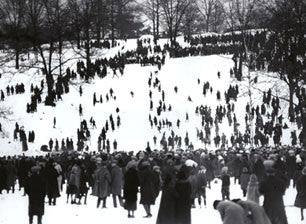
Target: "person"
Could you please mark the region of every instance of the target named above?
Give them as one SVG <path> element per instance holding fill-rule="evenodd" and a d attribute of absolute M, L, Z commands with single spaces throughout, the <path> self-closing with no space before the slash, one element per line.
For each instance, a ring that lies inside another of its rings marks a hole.
<path fill-rule="evenodd" d="M 302 170 L 302 174 L 298 180 L 297 183 L 296 187 L 297 189 L 297 193 L 295 201 L 294 206 L 299 207 L 301 212 L 301 219 L 303 222 L 304 218 L 303 209 L 305 209 L 306 207 L 306 168 L 305 166 Z"/>
<path fill-rule="evenodd" d="M 279 177 L 276 173 L 277 172 L 273 167 L 269 167 L 266 172 L 267 172 L 267 176 L 260 184 L 259 188 L 259 192 L 264 195 L 264 202 L 263 206 L 272 224 L 288 224 L 283 200 L 283 196 L 285 192 L 286 188 L 286 184 L 284 180 Z"/>
<path fill-rule="evenodd" d="M 103 208 L 106 208 L 106 199 L 108 195 L 109 197 L 110 191 L 111 175 L 107 168 L 107 161 L 100 159 L 102 158 L 97 158 L 96 164 L 97 162 L 97 169 L 95 170 L 93 175 L 94 183 L 92 194 L 94 196 L 98 197 L 97 204 L 97 208 L 99 208 L 102 199 L 103 203 Z"/>
<path fill-rule="evenodd" d="M 67 199 L 66 203 L 68 203 L 69 197 L 70 195 L 71 197 L 71 204 L 75 204 L 76 202 L 76 198 L 78 197 L 80 188 L 80 178 L 81 170 L 79 164 L 80 166 L 80 161 L 76 161 L 71 168 L 72 169 L 68 172 L 67 177 L 68 177 L 66 193 L 67 193 Z"/>
<path fill-rule="evenodd" d="M 49 205 L 54 204 L 52 205 L 56 205 L 56 198 L 61 196 L 60 195 L 58 185 L 58 181 L 57 179 L 59 175 L 59 174 L 55 168 L 53 163 L 54 163 L 53 159 L 49 159 L 49 160 L 46 164 L 46 166 L 44 170 L 43 175 L 46 179 L 46 190 L 48 197 L 49 201 Z"/>
<path fill-rule="evenodd" d="M 228 174 L 228 167 L 223 167 L 221 173 L 221 177 L 220 177 L 222 181 L 222 185 L 221 192 L 223 201 L 225 199 L 229 199 L 230 195 L 230 189 L 229 191 L 230 185 L 230 178 Z"/>
<path fill-rule="evenodd" d="M 175 190 L 179 196 L 176 200 L 175 213 L 176 219 L 175 223 L 178 224 L 191 224 L 191 195 L 192 191 L 190 182 L 188 181 L 189 173 L 188 168 L 186 165 L 182 165 L 182 166 L 177 174 L 176 178 L 177 178 L 175 186 Z"/>
<path fill-rule="evenodd" d="M 46 193 L 46 191 L 45 193 L 46 187 L 45 182 L 40 174 L 41 168 L 40 166 L 33 166 L 30 171 L 30 175 L 25 184 L 25 193 L 28 195 L 29 199 L 28 213 L 29 217 L 29 223 L 32 224 L 33 222 L 33 216 L 35 215 L 37 216 L 38 224 L 42 224 L 42 217 L 44 214 L 44 201 Z"/>
<path fill-rule="evenodd" d="M 198 183 L 197 189 L 197 193 L 198 203 L 200 206 L 201 208 L 201 197 L 203 197 L 204 203 L 205 208 L 206 206 L 206 190 L 207 182 L 206 173 L 206 169 L 204 165 L 202 165 L 201 164 L 200 169 L 197 174 L 197 180 L 198 178 L 197 185 Z"/>
<path fill-rule="evenodd" d="M 245 223 L 250 224 L 271 224 L 271 223 L 266 213 L 265 212 L 264 208 L 257 203 L 253 201 L 250 201 L 246 200 L 246 201 L 239 199 L 234 199 L 232 201 L 238 204 L 244 209 L 246 216 L 247 222 Z"/>
<path fill-rule="evenodd" d="M 128 218 L 134 218 L 134 212 L 137 208 L 137 197 L 139 182 L 138 174 L 136 168 L 138 163 L 134 160 L 132 160 L 127 164 L 126 169 L 127 170 L 124 176 L 123 199 L 124 197 L 124 207 L 128 212 Z"/>
<path fill-rule="evenodd" d="M 219 211 L 223 224 L 246 224 L 246 216 L 244 210 L 241 206 L 234 202 L 227 200 L 223 201 L 217 200 L 215 200 L 213 204 L 214 209 Z"/>
<path fill-rule="evenodd" d="M 113 200 L 113 204 L 116 209 L 117 205 L 117 199 L 115 198 L 119 197 L 118 198 L 120 205 L 122 205 L 122 199 L 121 195 L 122 185 L 123 174 L 121 168 L 117 165 L 117 161 L 116 160 L 112 160 L 111 164 L 111 168 L 110 172 L 111 176 L 111 191 Z"/>
<path fill-rule="evenodd" d="M 242 172 L 240 176 L 240 185 L 243 192 L 243 197 L 246 197 L 247 192 L 247 188 L 249 181 L 250 175 L 248 170 L 247 167 L 243 167 Z"/>
<path fill-rule="evenodd" d="M 163 181 L 162 193 L 161 197 L 160 204 L 158 212 L 156 224 L 170 224 L 175 223 L 176 215 L 175 207 L 176 205 L 176 200 L 179 196 L 175 189 L 175 177 L 171 172 L 167 172 L 164 174 Z"/>
<path fill-rule="evenodd" d="M 257 176 L 254 174 L 253 173 L 250 177 L 250 180 L 247 187 L 247 200 L 257 202 L 255 203 L 259 204 L 259 197 L 260 195 L 259 190 L 259 186 Z"/>
<path fill-rule="evenodd" d="M 153 184 L 154 176 L 152 169 L 151 169 L 149 161 L 145 160 L 138 165 L 139 170 L 138 171 L 140 186 L 140 193 L 141 195 L 140 204 L 142 204 L 146 212 L 146 214 L 145 218 L 149 218 L 152 217 L 150 205 L 154 205 L 155 201 L 155 193 L 153 188 Z"/>

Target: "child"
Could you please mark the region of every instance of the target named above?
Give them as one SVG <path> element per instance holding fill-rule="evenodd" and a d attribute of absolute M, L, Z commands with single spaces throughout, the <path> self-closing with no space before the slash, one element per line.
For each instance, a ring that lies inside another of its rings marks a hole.
<path fill-rule="evenodd" d="M 228 166 L 227 168 L 226 166 L 222 168 L 221 173 L 221 177 L 220 177 L 222 182 L 222 186 L 221 190 L 222 196 L 222 200 L 225 200 L 225 198 L 229 200 L 230 199 L 229 197 L 230 193 L 229 189 L 230 185 L 230 178 L 228 174 Z"/>

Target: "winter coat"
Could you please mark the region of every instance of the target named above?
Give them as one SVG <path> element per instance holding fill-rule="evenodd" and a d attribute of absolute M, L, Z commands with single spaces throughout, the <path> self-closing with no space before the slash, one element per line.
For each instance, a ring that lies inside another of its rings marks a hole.
<path fill-rule="evenodd" d="M 7 162 L 9 163 L 5 166 L 7 174 L 6 185 L 7 189 L 9 189 L 15 185 L 17 173 L 17 170 L 15 166 L 12 162 Z"/>
<path fill-rule="evenodd" d="M 287 224 L 287 219 L 283 200 L 283 196 L 285 192 L 286 188 L 286 184 L 285 181 L 274 174 L 271 175 L 266 177 L 264 181 L 260 183 L 259 192 L 264 195 L 264 202 L 263 206 L 272 224 L 276 223 L 279 224 Z"/>
<path fill-rule="evenodd" d="M 40 216 L 44 215 L 44 203 L 45 193 L 46 187 L 44 179 L 38 174 L 32 174 L 27 180 L 25 184 L 25 189 L 26 195 L 27 193 L 29 197 L 29 201 L 28 212 L 29 216 L 37 215 Z"/>
<path fill-rule="evenodd" d="M 240 182 L 241 188 L 242 190 L 246 190 L 249 182 L 250 176 L 250 174 L 248 173 L 243 172 L 240 176 Z"/>
<path fill-rule="evenodd" d="M 207 182 L 206 173 L 204 171 L 200 170 L 199 169 L 197 176 L 197 191 L 202 190 L 200 189 L 205 189 L 207 184 Z"/>
<path fill-rule="evenodd" d="M 56 163 L 54 167 L 56 170 L 58 174 L 57 181 L 58 186 L 59 190 L 59 192 L 61 192 L 62 180 L 63 180 L 62 173 L 62 169 L 60 164 Z"/>
<path fill-rule="evenodd" d="M 0 163 L 0 194 L 2 190 L 6 188 L 7 172 L 5 168 L 1 163 L 1 160 Z"/>
<path fill-rule="evenodd" d="M 126 201 L 131 202 L 136 202 L 137 200 L 137 194 L 138 190 L 139 182 L 138 174 L 136 169 L 132 167 L 133 168 L 129 168 L 126 172 L 124 178 L 123 196 Z"/>
<path fill-rule="evenodd" d="M 296 187 L 297 187 L 297 193 L 295 201 L 294 206 L 301 208 L 306 208 L 306 175 L 300 175 L 302 176 L 298 179 Z"/>
<path fill-rule="evenodd" d="M 255 203 L 259 204 L 259 199 L 260 195 L 259 190 L 259 185 L 257 181 L 257 179 L 253 179 L 251 175 L 250 180 L 247 187 L 247 200 L 257 202 Z M 256 178 L 255 174 L 254 177 Z"/>
<path fill-rule="evenodd" d="M 213 169 L 212 161 L 208 159 L 205 159 L 203 162 L 206 169 L 206 173 L 207 181 L 211 181 L 215 178 L 214 174 Z"/>
<path fill-rule="evenodd" d="M 156 224 L 174 224 L 176 220 L 176 212 L 175 208 L 176 206 L 176 202 L 178 195 L 174 187 L 170 184 L 169 186 L 165 186 L 162 191 L 161 199 L 159 208 L 157 218 Z"/>
<path fill-rule="evenodd" d="M 121 196 L 122 185 L 123 177 L 122 169 L 119 166 L 115 165 L 116 166 L 112 167 L 110 172 L 111 176 L 111 193 L 115 195 L 119 195 Z"/>
<path fill-rule="evenodd" d="M 263 164 L 263 161 L 260 159 L 259 159 L 254 163 L 253 170 L 258 179 L 258 182 L 261 182 L 264 178 L 266 174 L 265 172 L 265 168 Z"/>
<path fill-rule="evenodd" d="M 154 192 L 155 187 L 153 186 L 154 182 L 153 179 L 155 178 L 153 172 L 149 166 L 144 166 L 146 167 L 143 167 L 138 171 L 140 187 L 140 193 L 141 195 L 140 204 L 149 205 L 154 205 L 156 192 Z"/>
<path fill-rule="evenodd" d="M 75 189 L 76 192 L 73 193 L 78 193 L 80 189 L 80 185 L 81 179 L 80 181 L 81 175 L 81 168 L 77 165 L 73 165 L 71 169 L 69 173 L 68 171 L 68 184 L 70 187 L 73 186 L 75 187 Z"/>
<path fill-rule="evenodd" d="M 244 209 L 247 219 L 247 224 L 271 224 L 271 223 L 263 207 L 259 205 L 258 204 L 258 203 L 251 201 L 245 201 L 241 200 L 237 203 Z"/>
<path fill-rule="evenodd" d="M 219 203 L 216 209 L 218 210 L 221 216 L 221 218 L 223 222 L 223 224 L 246 224 L 246 216 L 243 208 L 239 205 L 238 204 L 231 201 L 226 201 L 228 200 L 224 201 L 219 202 Z"/>
<path fill-rule="evenodd" d="M 195 173 L 194 175 L 190 175 L 188 179 L 190 183 L 191 187 L 191 199 L 195 199 L 197 195 L 198 189 L 198 179 Z"/>
<path fill-rule="evenodd" d="M 55 198 L 60 196 L 59 191 L 58 185 L 57 178 L 59 175 L 57 171 L 52 165 L 48 165 L 43 172 L 43 175 L 46 181 L 46 192 L 49 198 Z"/>
<path fill-rule="evenodd" d="M 296 161 L 296 157 L 294 156 L 288 156 L 286 160 L 287 168 L 287 175 L 289 179 L 293 179 L 294 173 L 295 173 Z"/>
<path fill-rule="evenodd" d="M 178 180 L 175 185 L 175 191 L 177 192 L 178 196 L 176 200 L 175 212 L 176 214 L 176 220 L 175 224 L 191 224 L 191 185 L 188 180 L 184 181 L 185 180 Z"/>
<path fill-rule="evenodd" d="M 94 183 L 92 194 L 94 196 L 96 196 L 100 198 L 106 198 L 110 193 L 110 189 L 111 177 L 110 173 L 106 167 L 104 166 L 99 166 L 95 171 L 93 175 Z"/>

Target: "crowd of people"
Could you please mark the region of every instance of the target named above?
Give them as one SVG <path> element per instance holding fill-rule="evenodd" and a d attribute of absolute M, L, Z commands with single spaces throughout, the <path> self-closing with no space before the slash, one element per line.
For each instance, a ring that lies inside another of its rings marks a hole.
<path fill-rule="evenodd" d="M 29 195 L 29 223 L 33 222 L 33 215 L 37 215 L 40 224 L 44 213 L 44 200 L 47 195 L 49 206 L 56 206 L 56 199 L 66 193 L 67 197 L 67 202 L 81 204 L 82 198 L 86 205 L 88 192 L 97 198 L 97 208 L 107 206 L 107 200 L 111 194 L 115 209 L 120 205 L 126 210 L 129 218 L 133 218 L 138 202 L 138 192 L 140 196 L 139 203 L 143 205 L 146 218 L 152 217 L 151 206 L 155 205 L 157 197 L 161 194 L 161 198 L 156 223 L 160 224 L 167 223 L 191 223 L 191 210 L 197 204 L 206 206 L 206 188 L 211 188 L 211 182 L 219 179 L 221 183 L 220 189 L 223 198 L 215 201 L 213 205 L 220 213 L 224 224 L 232 223 L 243 224 L 247 223 L 276 224 L 287 224 L 283 195 L 290 184 L 298 191 L 294 205 L 301 209 L 301 219 L 304 219 L 303 210 L 306 206 L 305 196 L 306 192 L 306 150 L 298 147 L 262 148 L 249 149 L 231 148 L 224 150 L 211 151 L 206 149 L 190 150 L 149 150 L 136 152 L 96 153 L 78 153 L 74 151 L 49 154 L 45 156 L 27 157 L 23 156 L 5 157 L 0 158 L 0 194 L 4 190 L 14 193 L 18 179 L 19 190 L 24 188 L 24 193 Z M 230 192 L 232 183 L 241 185 L 241 199 L 232 199 Z M 258 204 L 260 195 L 264 196 L 263 207 Z"/>

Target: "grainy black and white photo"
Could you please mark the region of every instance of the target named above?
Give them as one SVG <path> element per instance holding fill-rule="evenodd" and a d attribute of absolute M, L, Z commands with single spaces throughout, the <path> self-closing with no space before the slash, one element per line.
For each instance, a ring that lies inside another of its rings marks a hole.
<path fill-rule="evenodd" d="M 0 0 L 0 224 L 101 224 L 303 224 L 306 206 L 306 0 Z"/>

